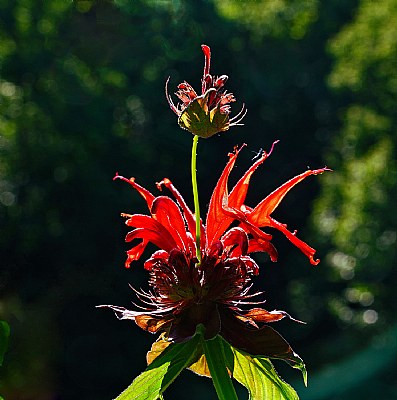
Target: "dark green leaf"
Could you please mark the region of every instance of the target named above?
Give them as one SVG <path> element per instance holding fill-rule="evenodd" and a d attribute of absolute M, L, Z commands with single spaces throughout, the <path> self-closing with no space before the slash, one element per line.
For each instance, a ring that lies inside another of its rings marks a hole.
<path fill-rule="evenodd" d="M 204 341 L 203 343 L 204 353 L 208 366 L 219 400 L 238 400 L 233 384 L 228 372 L 226 360 L 223 348 L 222 340 L 220 336 L 217 336 L 213 339 Z"/>
<path fill-rule="evenodd" d="M 129 387 L 116 398 L 116 400 L 157 400 L 165 390 L 181 372 L 185 368 L 197 359 L 197 350 L 202 339 L 202 334 L 200 330 L 188 341 L 181 343 L 173 344 L 167 347 L 148 367 L 144 372 L 137 377 Z"/>
<path fill-rule="evenodd" d="M 0 321 L 0 366 L 2 365 L 4 357 L 4 355 L 8 346 L 9 335 L 10 333 L 10 328 L 7 322 L 3 321 Z"/>

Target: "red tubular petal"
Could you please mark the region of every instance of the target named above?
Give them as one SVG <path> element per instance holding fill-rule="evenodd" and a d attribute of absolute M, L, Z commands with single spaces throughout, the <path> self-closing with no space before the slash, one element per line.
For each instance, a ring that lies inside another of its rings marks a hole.
<path fill-rule="evenodd" d="M 153 216 L 171 235 L 177 244 L 179 249 L 184 250 L 187 254 L 191 248 L 194 247 L 191 237 L 188 237 L 186 231 L 185 222 L 179 209 L 175 202 L 168 197 L 164 196 L 158 196 L 153 202 L 151 211 Z"/>
<path fill-rule="evenodd" d="M 285 225 L 277 221 L 270 217 L 270 226 L 279 230 L 297 247 L 308 257 L 311 264 L 314 265 L 318 265 L 320 261 L 319 259 L 315 260 L 314 257 L 316 250 L 311 247 L 306 243 L 296 237 L 296 235 L 288 230 Z"/>
<path fill-rule="evenodd" d="M 260 158 L 247 170 L 234 187 L 229 195 L 227 189 L 228 178 L 240 151 L 246 145 L 244 145 L 234 153 L 229 155 L 230 159 L 222 173 L 212 195 L 208 212 L 206 225 L 207 227 L 207 243 L 209 247 L 213 240 L 217 240 L 221 236 L 234 220 L 246 221 L 245 215 L 240 211 L 244 203 L 248 189 L 251 177 L 255 171 L 271 154 L 275 145 L 279 141 L 275 141 L 268 153 L 263 152 Z M 254 227 L 245 231 L 252 231 Z M 271 239 L 270 234 L 267 238 Z"/>
<path fill-rule="evenodd" d="M 161 185 L 163 185 L 169 189 L 177 201 L 178 205 L 182 208 L 183 214 L 188 226 L 188 228 L 192 236 L 195 237 L 196 233 L 195 217 L 193 213 L 187 205 L 182 196 L 172 183 L 168 178 L 164 178 L 161 182 L 157 184 L 160 191 L 161 189 Z M 205 245 L 205 228 L 201 221 L 201 245 L 203 249 Z"/>
<path fill-rule="evenodd" d="M 278 258 L 277 250 L 276 249 L 270 241 L 264 240 L 260 238 L 249 239 L 248 253 L 259 252 L 264 252 L 268 253 L 272 262 L 276 262 Z"/>
<path fill-rule="evenodd" d="M 134 214 L 129 217 L 125 222 L 126 225 L 131 227 L 138 228 L 145 228 L 153 230 L 158 229 L 164 231 L 165 231 L 165 228 L 158 222 L 150 216 L 141 214 Z M 168 232 L 166 230 L 166 235 L 172 239 L 172 238 Z"/>
<path fill-rule="evenodd" d="M 150 211 L 154 198 L 155 200 L 155 196 L 152 194 L 146 189 L 141 186 L 135 182 L 135 178 L 132 178 L 128 179 L 122 176 L 118 175 L 118 173 L 116 173 L 115 178 L 114 176 L 113 180 L 120 179 L 130 184 L 133 188 L 137 190 L 140 195 L 144 198 L 148 206 L 148 207 Z"/>
<path fill-rule="evenodd" d="M 225 215 L 223 205 L 228 205 L 228 195 L 227 184 L 230 173 L 233 168 L 239 152 L 244 146 L 234 152 L 229 154 L 229 160 L 224 169 L 217 183 L 212 195 L 210 202 L 206 220 L 207 238 L 207 247 L 210 248 L 213 242 L 219 239 L 220 237 L 235 219 L 233 217 Z"/>
<path fill-rule="evenodd" d="M 226 75 L 221 75 L 219 78 L 218 76 L 214 83 L 214 87 L 218 89 L 219 89 L 224 86 L 227 80 L 228 80 L 228 76 Z"/>
<path fill-rule="evenodd" d="M 252 175 L 255 171 L 271 154 L 275 145 L 279 141 L 275 141 L 272 145 L 271 150 L 267 153 L 263 152 L 259 159 L 247 170 L 243 176 L 237 183 L 232 190 L 229 196 L 228 200 L 228 204 L 230 207 L 240 209 L 241 205 L 244 203 L 248 189 L 250 181 Z"/>
<path fill-rule="evenodd" d="M 148 241 L 146 240 L 142 240 L 141 243 L 140 243 L 129 250 L 127 252 L 127 258 L 125 262 L 125 267 L 129 269 L 131 262 L 136 261 L 140 258 L 144 251 L 148 243 Z"/>
<path fill-rule="evenodd" d="M 268 234 L 264 232 L 260 229 L 246 220 L 246 216 L 242 213 L 238 214 L 237 212 L 235 218 L 236 219 L 240 220 L 241 225 L 240 225 L 242 229 L 246 232 L 250 234 L 255 238 L 260 238 L 260 239 L 265 241 L 269 241 L 272 239 L 272 235 Z M 244 217 L 239 216 L 242 214 L 243 216 Z"/>
<path fill-rule="evenodd" d="M 148 242 L 150 242 L 163 249 L 169 251 L 175 247 L 172 242 L 164 239 L 159 232 L 144 228 L 137 228 L 132 231 L 128 232 L 125 238 L 125 242 L 130 242 L 136 239 L 143 239 Z"/>
<path fill-rule="evenodd" d="M 280 231 L 297 247 L 308 257 L 312 265 L 316 265 L 321 261 L 314 259 L 315 250 L 301 240 L 299 239 L 282 224 L 270 217 L 270 215 L 276 208 L 290 189 L 310 175 L 317 175 L 329 170 L 328 167 L 316 170 L 309 170 L 293 178 L 274 191 L 257 205 L 254 209 L 246 213 L 247 220 L 253 225 L 260 227 L 269 226 L 277 229 Z"/>
<path fill-rule="evenodd" d="M 248 246 L 248 237 L 244 230 L 240 228 L 236 227 L 226 232 L 221 239 L 222 244 L 226 248 L 229 246 L 237 246 L 233 251 L 232 255 L 230 256 L 234 257 L 242 256 L 247 254 Z"/>
<path fill-rule="evenodd" d="M 211 246 L 211 247 L 207 253 L 208 257 L 213 257 L 217 258 L 221 256 L 223 251 L 223 246 L 221 242 L 222 241 L 215 241 Z"/>
<path fill-rule="evenodd" d="M 185 92 L 179 91 L 175 93 L 178 98 L 184 103 L 184 107 L 186 107 L 190 102 L 190 97 Z"/>
<path fill-rule="evenodd" d="M 129 226 L 132 226 L 138 228 L 128 233 L 125 239 L 127 242 L 131 241 L 136 238 L 146 239 L 161 249 L 168 251 L 178 247 L 170 233 L 157 221 L 152 218 L 148 216 L 142 215 L 134 215 L 125 223 Z"/>
<path fill-rule="evenodd" d="M 197 96 L 197 94 L 191 85 L 185 81 L 184 82 L 178 85 L 178 89 L 183 90 L 183 93 L 188 97 L 189 101 L 195 99 Z"/>
<path fill-rule="evenodd" d="M 248 220 L 252 223 L 260 227 L 266 226 L 269 224 L 268 217 L 276 208 L 288 192 L 293 187 L 307 177 L 311 175 L 318 175 L 330 169 L 326 168 L 323 168 L 316 170 L 309 170 L 291 179 L 278 188 L 269 195 L 256 206 L 248 216 Z"/>
<path fill-rule="evenodd" d="M 204 69 L 203 73 L 202 86 L 202 95 L 206 92 L 207 88 L 206 86 L 205 77 L 209 74 L 210 70 L 210 69 L 211 54 L 210 47 L 206 45 L 202 45 L 201 47 L 205 57 Z"/>
<path fill-rule="evenodd" d="M 253 273 L 254 275 L 258 275 L 259 271 L 259 267 L 257 264 L 251 257 L 247 256 L 241 256 L 239 257 L 244 264 L 246 268 L 249 273 Z"/>
<path fill-rule="evenodd" d="M 159 261 L 164 261 L 165 263 L 168 259 L 169 255 L 169 253 L 163 250 L 156 250 L 151 256 L 144 264 L 144 267 L 145 269 L 150 271 L 155 263 Z"/>

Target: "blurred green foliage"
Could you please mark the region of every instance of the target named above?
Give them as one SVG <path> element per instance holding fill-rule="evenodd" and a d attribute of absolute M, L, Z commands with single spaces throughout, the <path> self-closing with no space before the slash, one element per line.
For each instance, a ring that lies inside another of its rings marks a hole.
<path fill-rule="evenodd" d="M 328 77 L 331 88 L 337 89 L 349 100 L 341 110 L 342 127 L 334 139 L 332 149 L 325 154 L 336 172 L 324 179 L 322 195 L 317 201 L 314 216 L 317 231 L 328 248 L 327 262 L 330 266 L 330 277 L 334 280 L 341 278 L 346 281 L 344 292 L 332 297 L 331 308 L 342 320 L 352 324 L 376 324 L 384 327 L 395 314 L 396 308 L 392 298 L 393 286 L 396 282 L 396 272 L 393 268 L 396 260 L 396 231 L 397 219 L 394 212 L 396 201 L 397 167 L 395 150 L 397 123 L 396 117 L 397 71 L 397 1 L 384 1 L 381 7 L 370 1 L 363 1 L 356 10 L 354 20 L 343 28 L 329 43 L 329 49 L 336 59 L 333 69 Z"/>
<path fill-rule="evenodd" d="M 274 0 L 270 1 L 262 0 L 254 1 L 247 7 L 245 3 L 232 0 L 223 0 L 214 3 L 218 11 L 224 18 L 232 20 L 236 23 L 246 27 L 253 32 L 253 40 L 262 39 L 266 36 L 280 38 L 301 39 L 309 29 L 311 24 L 317 20 L 318 0 L 309 0 L 305 1 L 293 0 Z"/>
<path fill-rule="evenodd" d="M 278 327 L 308 364 L 309 388 L 298 390 L 302 399 L 390 399 L 397 395 L 395 314 L 397 216 L 394 211 L 397 198 L 396 136 L 397 48 L 397 0 L 304 1 L 278 0 L 243 2 L 235 0 L 204 1 L 106 0 L 0 1 L 0 318 L 9 322 L 12 332 L 9 348 L 0 371 L 0 392 L 7 400 L 86 399 L 114 399 L 145 366 L 145 354 L 154 338 L 94 306 L 102 303 L 128 306 L 134 297 L 127 284 L 145 287 L 147 276 L 139 263 L 130 270 L 123 269 L 125 231 L 119 212 L 145 212 L 143 201 L 127 188 L 111 181 L 115 171 L 137 177 L 137 181 L 154 191 L 154 183 L 167 175 L 192 205 L 189 183 L 190 134 L 181 131 L 164 98 L 164 82 L 171 75 L 170 90 L 184 79 L 199 88 L 203 62 L 200 44 L 207 43 L 213 51 L 213 74 L 229 74 L 228 88 L 236 95 L 238 111 L 243 101 L 249 110 L 244 126 L 199 144 L 198 177 L 203 209 L 232 147 L 245 141 L 249 145 L 237 168 L 243 168 L 261 147 L 267 149 L 276 138 L 282 141 L 255 177 L 249 199 L 254 205 L 279 184 L 309 167 L 316 168 L 326 164 L 335 171 L 307 182 L 290 194 L 278 211 L 280 220 L 300 229 L 300 235 L 317 249 L 322 262 L 316 269 L 281 236 L 275 235 L 281 258 L 277 266 L 260 257 L 261 273 L 255 287 L 265 289 L 268 309 L 284 309 L 308 323 L 305 327 L 286 322 Z M 170 398 L 182 398 L 189 384 L 192 400 L 213 396 L 211 383 L 187 372 L 168 389 Z M 282 365 L 276 367 L 287 380 L 298 378 Z"/>
<path fill-rule="evenodd" d="M 0 320 L 0 366 L 2 365 L 6 351 L 7 351 L 9 338 L 10 333 L 10 329 L 8 323 Z"/>

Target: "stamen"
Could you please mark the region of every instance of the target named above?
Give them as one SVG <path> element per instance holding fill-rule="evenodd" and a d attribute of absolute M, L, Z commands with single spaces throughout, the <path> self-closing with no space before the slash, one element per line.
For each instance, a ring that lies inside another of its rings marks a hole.
<path fill-rule="evenodd" d="M 179 110 L 175 105 L 172 100 L 171 96 L 169 95 L 168 88 L 168 83 L 170 79 L 170 77 L 168 77 L 166 81 L 165 88 L 165 90 L 166 98 L 170 107 L 173 112 L 179 116 L 180 115 L 180 111 Z"/>
<path fill-rule="evenodd" d="M 244 125 L 239 123 L 243 120 L 243 119 L 247 113 L 248 110 L 245 108 L 245 104 L 243 104 L 242 108 L 238 114 L 229 120 L 230 124 L 230 126 L 242 126 Z"/>

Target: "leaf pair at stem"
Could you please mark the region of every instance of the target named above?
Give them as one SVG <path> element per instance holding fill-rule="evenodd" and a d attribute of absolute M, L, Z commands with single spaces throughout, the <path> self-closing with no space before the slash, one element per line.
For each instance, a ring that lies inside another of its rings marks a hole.
<path fill-rule="evenodd" d="M 269 359 L 258 356 L 252 356 L 233 347 L 219 335 L 210 340 L 204 340 L 204 327 L 200 325 L 191 339 L 181 343 L 167 345 L 162 338 L 154 344 L 152 355 L 156 352 L 156 347 L 166 347 L 151 363 L 143 373 L 139 375 L 127 389 L 114 400 L 153 400 L 162 399 L 163 393 L 167 388 L 185 368 L 190 368 L 195 372 L 205 376 L 210 372 L 219 400 L 238 400 L 232 380 L 233 378 L 248 389 L 250 400 L 298 400 L 298 395 L 292 387 L 280 379 Z M 302 371 L 305 381 L 306 379 L 306 371 L 303 363 L 299 367 Z M 206 362 L 202 362 L 204 357 Z"/>

